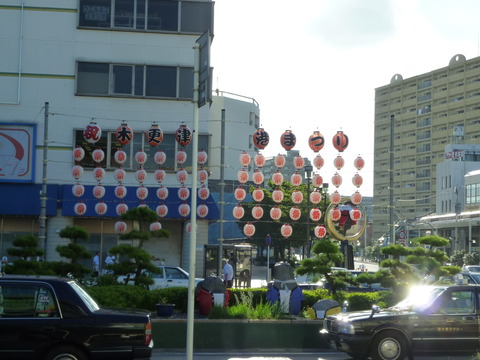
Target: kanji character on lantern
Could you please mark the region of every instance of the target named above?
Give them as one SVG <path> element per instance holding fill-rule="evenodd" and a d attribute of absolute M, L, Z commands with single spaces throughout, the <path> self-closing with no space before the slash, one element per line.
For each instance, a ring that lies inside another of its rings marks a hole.
<path fill-rule="evenodd" d="M 309 140 L 309 146 L 314 152 L 318 152 L 319 151 L 324 147 L 325 141 L 325 140 L 322 134 L 318 131 L 314 131 L 312 135 L 310 135 Z"/>
<path fill-rule="evenodd" d="M 90 124 L 86 126 L 83 133 L 84 139 L 89 143 L 93 144 L 100 140 L 102 132 L 100 127 L 94 122 L 91 122 Z"/>
<path fill-rule="evenodd" d="M 168 214 L 168 209 L 167 205 L 163 204 L 161 204 L 156 207 L 156 212 L 158 216 L 163 218 L 164 217 Z"/>
<path fill-rule="evenodd" d="M 338 151 L 342 152 L 347 148 L 349 144 L 349 140 L 347 135 L 342 131 L 337 131 L 337 132 L 332 139 L 333 145 Z"/>
<path fill-rule="evenodd" d="M 266 159 L 265 158 L 261 153 L 257 153 L 254 158 L 254 163 L 258 168 L 262 168 L 265 164 Z"/>
<path fill-rule="evenodd" d="M 152 146 L 154 147 L 160 144 L 163 140 L 163 133 L 162 131 L 157 124 L 154 123 L 148 130 L 145 134 L 146 141 Z"/>
<path fill-rule="evenodd" d="M 191 143 L 192 137 L 192 133 L 190 129 L 185 125 L 182 124 L 177 130 L 175 137 L 176 142 L 182 146 L 186 146 Z"/>
<path fill-rule="evenodd" d="M 291 130 L 286 130 L 281 136 L 280 143 L 281 141 L 281 145 L 285 150 L 289 150 L 293 149 L 296 144 L 296 137 Z"/>
<path fill-rule="evenodd" d="M 286 163 L 286 159 L 284 155 L 282 154 L 278 154 L 274 159 L 274 165 L 279 169 L 283 168 L 284 167 Z"/>
<path fill-rule="evenodd" d="M 115 137 L 118 143 L 122 145 L 126 145 L 132 141 L 133 137 L 133 132 L 131 128 L 126 124 L 128 123 L 123 123 L 116 129 L 115 133 Z"/>
<path fill-rule="evenodd" d="M 269 141 L 269 134 L 262 128 L 258 128 L 258 130 L 254 133 L 253 138 L 253 142 L 256 147 L 260 149 L 263 149 L 268 145 Z"/>

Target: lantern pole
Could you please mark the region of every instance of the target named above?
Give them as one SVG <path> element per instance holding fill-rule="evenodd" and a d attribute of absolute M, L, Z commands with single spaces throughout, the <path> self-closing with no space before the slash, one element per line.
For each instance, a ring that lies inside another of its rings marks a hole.
<path fill-rule="evenodd" d="M 221 142 L 220 165 L 220 221 L 219 228 L 220 232 L 218 252 L 218 276 L 221 277 L 222 271 L 223 248 L 224 236 L 224 207 L 225 203 L 224 196 L 225 181 L 224 177 L 225 169 L 225 109 L 221 109 Z"/>
<path fill-rule="evenodd" d="M 42 185 L 40 194 L 41 206 L 39 218 L 39 242 L 40 247 L 43 251 L 43 258 L 45 258 L 46 250 L 46 219 L 47 187 L 47 175 L 48 153 L 48 123 L 49 103 L 45 101 L 44 112 L 44 132 L 43 155 Z"/>
<path fill-rule="evenodd" d="M 310 227 L 310 196 L 309 198 L 310 192 L 310 184 L 313 167 L 312 165 L 305 165 L 304 169 L 306 177 L 307 183 L 307 209 L 306 230 L 306 238 L 307 252 L 307 256 L 310 257 L 311 246 Z M 305 257 L 305 246 L 304 244 L 303 250 L 303 254 L 302 255 L 304 259 Z"/>

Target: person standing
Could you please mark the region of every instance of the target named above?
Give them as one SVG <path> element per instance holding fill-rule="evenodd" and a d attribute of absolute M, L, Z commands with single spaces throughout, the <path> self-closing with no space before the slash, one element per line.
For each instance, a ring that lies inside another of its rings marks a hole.
<path fill-rule="evenodd" d="M 108 251 L 105 261 L 106 266 L 110 265 L 115 263 L 115 256 L 111 254 Z M 113 270 L 107 268 L 105 271 L 105 273 L 109 274 L 113 274 Z"/>
<path fill-rule="evenodd" d="M 226 259 L 224 259 L 222 260 L 223 270 L 223 281 L 225 285 L 226 288 L 231 288 L 233 285 L 233 279 L 234 275 L 233 268 L 230 264 Z"/>
<path fill-rule="evenodd" d="M 100 267 L 100 259 L 99 252 L 98 250 L 93 258 L 92 269 L 93 267 L 94 274 L 92 275 L 97 276 L 99 275 Z"/>
<path fill-rule="evenodd" d="M 0 268 L 0 273 L 4 273 L 6 265 L 8 264 L 8 259 L 6 255 L 5 254 L 2 258 Z"/>

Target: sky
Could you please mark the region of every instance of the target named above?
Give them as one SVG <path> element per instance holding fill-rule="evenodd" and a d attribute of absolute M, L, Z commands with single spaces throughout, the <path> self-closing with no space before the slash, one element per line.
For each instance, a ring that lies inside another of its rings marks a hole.
<path fill-rule="evenodd" d="M 394 74 L 400 74 L 405 79 L 447 66 L 451 58 L 461 53 L 468 59 L 479 56 L 480 12 L 480 1 L 475 0 L 255 0 L 215 0 L 214 37 L 211 48 L 211 64 L 213 68 L 213 88 L 253 98 L 259 103 L 261 126 L 270 134 L 270 143 L 262 152 L 266 157 L 285 152 L 280 144 L 280 135 L 289 128 L 297 137 L 296 149 L 301 155 L 312 160 L 316 154 L 308 147 L 308 137 L 317 129 L 325 138 L 326 146 L 319 152 L 325 160 L 325 166 L 317 172 L 329 183 L 336 170 L 332 162 L 339 153 L 332 145 L 332 137 L 341 129 L 349 138 L 349 146 L 342 154 L 346 164 L 339 172 L 344 181 L 338 190 L 345 195 L 352 194 L 356 189 L 350 180 L 357 171 L 353 166 L 353 160 L 359 155 L 365 159 L 366 166 L 358 172 L 365 182 L 359 189 L 363 196 L 373 196 L 374 101 L 376 88 L 389 84 Z"/>

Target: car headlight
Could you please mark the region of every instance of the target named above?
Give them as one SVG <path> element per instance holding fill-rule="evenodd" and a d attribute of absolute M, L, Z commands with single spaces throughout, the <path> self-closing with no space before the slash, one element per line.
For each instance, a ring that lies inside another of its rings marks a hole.
<path fill-rule="evenodd" d="M 348 334 L 352 335 L 355 334 L 355 328 L 353 324 L 344 322 L 341 322 L 339 325 L 339 333 Z"/>

